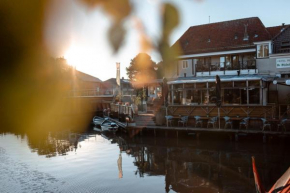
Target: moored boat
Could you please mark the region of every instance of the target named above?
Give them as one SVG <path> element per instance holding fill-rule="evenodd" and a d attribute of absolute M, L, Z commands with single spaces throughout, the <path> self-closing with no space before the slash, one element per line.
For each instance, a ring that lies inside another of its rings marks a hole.
<path fill-rule="evenodd" d="M 289 193 L 290 191 L 290 166 L 287 171 L 281 176 L 267 193 Z M 255 162 L 255 158 L 253 156 L 252 159 L 252 163 L 254 178 L 255 182 L 256 190 L 257 193 L 266 193 L 266 192 L 263 187 L 261 183 L 261 181 L 256 168 Z"/>
<path fill-rule="evenodd" d="M 101 117 L 97 116 L 94 116 L 93 120 L 93 124 L 96 126 L 102 125 L 101 124 L 103 121 L 104 123 L 104 120 L 108 119 L 106 118 Z"/>
<path fill-rule="evenodd" d="M 102 132 L 117 132 L 119 127 L 116 123 L 113 122 L 106 119 L 107 120 L 105 120 L 100 124 Z"/>

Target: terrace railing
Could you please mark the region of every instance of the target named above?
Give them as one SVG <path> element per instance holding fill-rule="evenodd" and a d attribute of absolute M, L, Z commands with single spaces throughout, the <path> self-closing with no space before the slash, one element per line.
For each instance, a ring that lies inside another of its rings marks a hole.
<path fill-rule="evenodd" d="M 133 118 L 134 117 L 134 113 L 132 112 L 134 112 L 132 108 L 132 106 L 125 105 L 119 104 L 115 104 L 111 103 L 110 106 L 110 110 L 111 112 L 115 112 L 119 114 L 119 115 L 121 114 L 128 115 Z"/>
<path fill-rule="evenodd" d="M 197 63 L 196 66 L 196 72 L 210 72 L 221 71 L 236 70 L 242 70 L 257 69 L 256 64 L 256 60 L 247 60 L 247 61 L 229 62 L 210 63 Z"/>
<path fill-rule="evenodd" d="M 276 116 L 276 109 L 275 105 L 269 105 L 265 106 L 259 105 L 223 105 L 220 109 L 220 116 L 222 117 L 226 116 L 233 117 L 243 117 L 264 118 L 275 118 Z M 185 105 L 169 105 L 168 108 L 168 114 L 174 116 L 188 116 L 192 117 L 196 116 L 207 117 L 213 117 L 218 116 L 218 108 L 214 105 L 189 105 L 191 106 Z"/>

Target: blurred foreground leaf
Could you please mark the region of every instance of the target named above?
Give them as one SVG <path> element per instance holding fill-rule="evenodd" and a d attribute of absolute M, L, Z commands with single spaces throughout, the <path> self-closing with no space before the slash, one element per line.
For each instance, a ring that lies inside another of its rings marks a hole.
<path fill-rule="evenodd" d="M 123 26 L 119 23 L 114 23 L 110 28 L 108 34 L 108 38 L 111 45 L 115 53 L 119 50 L 120 46 L 121 46 L 125 36 L 126 32 Z"/>
<path fill-rule="evenodd" d="M 165 3 L 164 6 L 162 24 L 163 24 L 162 29 L 162 37 L 159 43 L 158 49 L 163 59 L 164 65 L 167 69 L 165 70 L 170 70 L 174 61 L 178 55 L 180 50 L 178 46 L 170 47 L 169 42 L 170 35 L 174 29 L 174 28 L 178 26 L 179 22 L 179 17 L 178 10 L 172 5 L 168 3 Z"/>

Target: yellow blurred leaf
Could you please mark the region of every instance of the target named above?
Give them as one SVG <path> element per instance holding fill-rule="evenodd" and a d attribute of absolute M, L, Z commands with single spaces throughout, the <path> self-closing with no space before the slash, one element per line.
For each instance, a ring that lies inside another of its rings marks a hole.
<path fill-rule="evenodd" d="M 132 8 L 129 0 L 107 0 L 106 2 L 105 0 L 104 7 L 105 11 L 113 17 L 116 21 L 116 22 L 120 22 L 121 21 L 131 13 L 131 10 Z"/>
<path fill-rule="evenodd" d="M 166 40 L 167 39 L 172 31 L 179 23 L 179 17 L 178 10 L 172 5 L 168 3 L 166 3 L 164 4 L 163 19 L 163 38 L 164 36 Z"/>
<path fill-rule="evenodd" d="M 110 28 L 108 34 L 108 38 L 111 45 L 115 53 L 116 52 L 119 50 L 119 49 L 124 39 L 126 32 L 122 24 L 118 23 L 114 23 Z"/>

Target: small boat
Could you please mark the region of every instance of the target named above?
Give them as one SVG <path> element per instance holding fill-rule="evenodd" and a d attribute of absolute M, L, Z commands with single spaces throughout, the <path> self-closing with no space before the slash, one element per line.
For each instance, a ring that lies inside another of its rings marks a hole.
<path fill-rule="evenodd" d="M 98 128 L 96 125 L 94 128 L 93 126 L 93 130 L 97 132 L 102 132 L 101 128 Z"/>
<path fill-rule="evenodd" d="M 101 117 L 97 116 L 94 116 L 93 120 L 93 124 L 96 126 L 100 126 L 103 121 L 104 123 L 104 120 L 108 119 L 106 118 Z"/>
<path fill-rule="evenodd" d="M 267 193 L 289 193 L 290 191 L 290 166 L 287 171 L 281 176 Z M 257 193 L 266 193 L 266 192 L 263 187 L 261 183 L 261 181 L 256 168 L 255 162 L 255 158 L 253 156 L 252 159 L 252 163 L 254 178 L 255 182 L 256 190 Z"/>
<path fill-rule="evenodd" d="M 113 132 L 117 132 L 119 127 L 116 123 L 113 122 L 108 120 L 109 119 L 106 119 L 100 124 L 102 132 L 107 132 L 105 131 Z"/>

